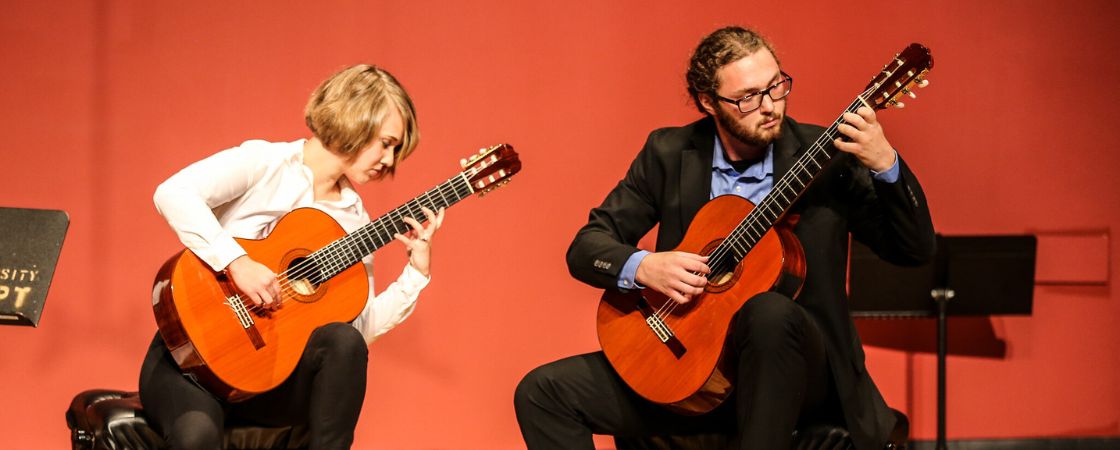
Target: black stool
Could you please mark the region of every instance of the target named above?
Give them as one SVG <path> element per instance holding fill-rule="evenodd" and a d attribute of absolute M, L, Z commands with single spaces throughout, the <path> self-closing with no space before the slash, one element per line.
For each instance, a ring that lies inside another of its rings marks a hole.
<path fill-rule="evenodd" d="M 66 413 L 66 420 L 71 432 L 72 450 L 158 449 L 167 447 L 161 436 L 149 427 L 137 392 L 101 389 L 92 389 L 76 394 Z M 310 442 L 306 426 L 278 427 L 244 426 L 226 426 L 224 438 L 224 449 L 305 449 Z"/>

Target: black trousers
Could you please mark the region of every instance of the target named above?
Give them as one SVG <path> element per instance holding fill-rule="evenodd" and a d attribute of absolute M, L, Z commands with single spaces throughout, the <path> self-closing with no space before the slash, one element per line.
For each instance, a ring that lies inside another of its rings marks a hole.
<path fill-rule="evenodd" d="M 628 388 L 601 352 L 573 356 L 536 368 L 524 377 L 515 391 L 515 409 L 523 437 L 529 449 L 593 449 L 592 433 L 631 437 L 718 432 L 732 435 L 735 448 L 766 449 L 790 449 L 792 433 L 800 422 L 821 421 L 842 425 L 842 415 L 828 369 L 823 334 L 805 310 L 787 297 L 773 293 L 763 293 L 747 301 L 736 316 L 731 337 L 738 357 L 738 373 L 733 397 L 709 413 L 697 416 L 680 415 L 645 400 Z"/>
<path fill-rule="evenodd" d="M 173 449 L 219 449 L 222 445 L 224 426 L 228 423 L 243 423 L 273 426 L 308 424 L 312 449 L 349 449 L 352 443 L 365 392 L 368 351 L 364 339 L 356 329 L 346 323 L 332 323 L 320 327 L 313 332 L 297 366 L 292 375 L 275 389 L 241 402 L 229 403 L 214 396 L 182 374 L 158 333 L 150 346 L 142 367 L 140 379 L 140 396 L 149 420 Z"/>

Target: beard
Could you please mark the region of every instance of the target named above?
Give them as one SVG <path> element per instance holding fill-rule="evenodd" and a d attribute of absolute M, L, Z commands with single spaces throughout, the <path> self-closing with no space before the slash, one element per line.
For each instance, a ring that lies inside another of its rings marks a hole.
<path fill-rule="evenodd" d="M 716 119 L 723 128 L 732 136 L 745 144 L 755 147 L 764 147 L 770 144 L 774 140 L 781 137 L 783 114 L 776 111 L 767 116 L 763 121 L 764 122 L 777 118 L 779 121 L 775 127 L 765 130 L 749 127 L 741 122 L 739 118 L 721 108 L 716 108 Z"/>

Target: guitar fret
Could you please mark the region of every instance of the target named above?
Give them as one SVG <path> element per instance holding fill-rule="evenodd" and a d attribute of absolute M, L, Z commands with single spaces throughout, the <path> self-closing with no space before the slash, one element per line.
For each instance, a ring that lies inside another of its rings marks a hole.
<path fill-rule="evenodd" d="M 402 218 L 411 217 L 423 223 L 428 220 L 421 207 L 427 207 L 433 211 L 448 207 L 469 196 L 473 193 L 466 178 L 461 173 L 442 183 L 373 221 L 352 233 L 329 244 L 313 254 L 321 271 L 324 279 L 331 277 L 360 261 L 367 255 L 393 241 L 395 234 L 405 234 L 412 229 Z"/>
<path fill-rule="evenodd" d="M 394 234 L 406 234 L 413 228 L 404 221 L 404 217 L 411 217 L 422 224 L 427 221 L 427 217 L 423 212 L 424 207 L 434 211 L 451 206 L 475 193 L 468 176 L 477 176 L 479 168 L 475 167 L 461 172 L 349 234 L 325 246 L 312 254 L 322 272 L 322 278 L 325 280 L 358 262 L 367 255 L 395 240 Z M 502 174 L 503 177 L 511 176 L 519 170 L 520 164 L 514 158 L 512 169 Z M 491 164 L 497 161 L 496 157 Z"/>

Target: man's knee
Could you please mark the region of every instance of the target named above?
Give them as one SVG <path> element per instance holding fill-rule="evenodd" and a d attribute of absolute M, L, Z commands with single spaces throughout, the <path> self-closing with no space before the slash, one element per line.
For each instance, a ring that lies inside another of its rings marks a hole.
<path fill-rule="evenodd" d="M 551 376 L 545 366 L 541 366 L 534 369 L 525 375 L 516 386 L 514 396 L 514 402 L 515 410 L 520 413 L 523 409 L 533 403 L 535 399 L 542 397 L 545 390 L 543 386 L 549 384 L 548 380 Z"/>
<path fill-rule="evenodd" d="M 734 332 L 736 343 L 742 348 L 747 345 L 752 345 L 766 347 L 778 344 L 783 339 L 796 336 L 804 317 L 804 313 L 799 306 L 786 296 L 771 292 L 767 292 L 755 296 L 746 302 L 740 309 L 737 316 Z"/>

